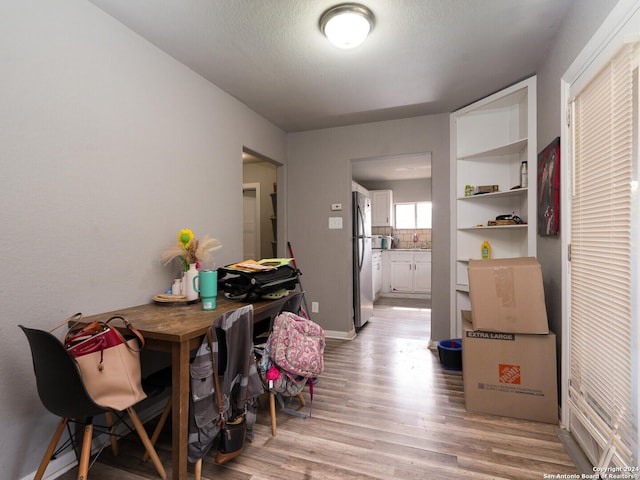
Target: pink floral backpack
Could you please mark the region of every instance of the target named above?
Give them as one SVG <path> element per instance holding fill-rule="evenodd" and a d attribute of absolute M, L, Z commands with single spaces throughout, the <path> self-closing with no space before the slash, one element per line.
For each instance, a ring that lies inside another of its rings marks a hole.
<path fill-rule="evenodd" d="M 268 341 L 268 350 L 272 361 L 281 369 L 287 373 L 308 378 L 316 378 L 323 372 L 324 366 L 323 356 L 325 347 L 325 334 L 323 329 L 312 321 L 290 312 L 283 312 L 275 318 L 273 328 Z"/>

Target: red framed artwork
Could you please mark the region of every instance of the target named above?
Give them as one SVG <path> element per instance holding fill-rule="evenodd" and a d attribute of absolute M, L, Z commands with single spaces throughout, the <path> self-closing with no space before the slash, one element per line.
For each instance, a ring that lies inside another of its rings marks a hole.
<path fill-rule="evenodd" d="M 546 147 L 538 154 L 537 175 L 537 194 L 538 198 L 537 219 L 537 224 L 538 234 L 544 236 L 559 236 L 560 203 L 560 137 L 557 137 Z"/>

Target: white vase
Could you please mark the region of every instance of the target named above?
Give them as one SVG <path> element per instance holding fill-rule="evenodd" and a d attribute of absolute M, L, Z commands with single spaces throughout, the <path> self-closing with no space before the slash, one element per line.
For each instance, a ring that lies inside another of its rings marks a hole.
<path fill-rule="evenodd" d="M 178 295 L 182 295 L 182 278 L 179 278 L 174 280 L 174 282 L 172 286 L 172 294 Z"/>
<path fill-rule="evenodd" d="M 195 262 L 191 264 L 189 264 L 189 268 L 185 274 L 183 285 L 183 293 L 186 297 L 187 301 L 196 300 L 198 297 L 198 292 L 194 289 L 193 280 L 198 274 Z"/>

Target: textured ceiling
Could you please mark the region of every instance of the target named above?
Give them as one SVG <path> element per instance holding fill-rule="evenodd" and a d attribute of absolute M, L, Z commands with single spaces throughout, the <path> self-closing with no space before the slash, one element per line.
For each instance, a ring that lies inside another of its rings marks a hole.
<path fill-rule="evenodd" d="M 375 28 L 365 43 L 354 50 L 340 50 L 329 44 L 318 29 L 318 21 L 322 12 L 341 1 L 329 0 L 89 0 L 95 5 L 287 132 L 293 132 L 454 111 L 459 108 L 535 73 L 543 61 L 560 24 L 574 0 L 361 0 L 376 16 Z"/>

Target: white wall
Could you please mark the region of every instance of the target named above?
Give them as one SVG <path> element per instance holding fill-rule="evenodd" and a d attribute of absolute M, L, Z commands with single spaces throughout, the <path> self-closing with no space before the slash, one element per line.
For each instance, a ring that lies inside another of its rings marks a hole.
<path fill-rule="evenodd" d="M 223 241 L 217 263 L 229 263 L 242 257 L 242 147 L 247 147 L 284 163 L 285 133 L 145 41 L 89 3 L 81 0 L 6 0 L 0 4 L 0 212 L 0 263 L 3 275 L 0 294 L 3 315 L 0 321 L 0 421 L 4 430 L 0 438 L 0 470 L 3 478 L 18 479 L 35 470 L 55 427 L 56 419 L 45 411 L 37 397 L 28 345 L 17 324 L 48 329 L 75 311 L 91 314 L 149 302 L 152 296 L 167 289 L 178 266 L 164 267 L 159 257 L 163 248 L 175 241 L 179 228 L 192 228 L 199 237 L 207 233 Z"/>
<path fill-rule="evenodd" d="M 389 189 L 393 191 L 393 203 L 431 201 L 431 178 L 427 179 L 398 180 L 394 181 L 366 181 L 361 183 L 367 190 L 382 190 Z"/>
<path fill-rule="evenodd" d="M 433 248 L 433 278 L 437 278 L 432 290 L 432 339 L 443 339 L 449 335 L 449 231 L 449 167 L 448 114 L 443 114 L 291 134 L 288 135 L 287 172 L 287 222 L 288 238 L 294 247 L 309 305 L 314 301 L 320 302 L 320 312 L 311 316 L 327 330 L 334 332 L 348 332 L 353 329 L 352 311 L 351 258 L 351 160 L 355 159 L 424 152 L 432 152 L 432 199 L 434 207 Z M 328 230 L 328 218 L 332 216 L 342 216 L 344 228 L 340 230 Z M 343 203 L 343 212 L 331 212 L 331 203 Z"/>
<path fill-rule="evenodd" d="M 552 49 L 538 73 L 538 153 L 561 133 L 560 79 L 619 0 L 581 0 L 575 2 L 561 28 Z M 560 236 L 554 237 L 538 236 L 537 254 L 542 267 L 548 315 L 551 329 L 558 335 L 558 348 L 562 343 L 562 309 L 561 286 L 562 273 L 561 256 L 561 231 Z M 565 206 L 560 205 L 560 214 L 562 217 Z M 561 151 L 561 162 L 563 156 Z"/>

